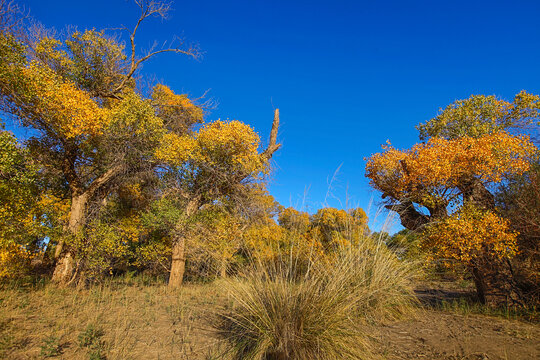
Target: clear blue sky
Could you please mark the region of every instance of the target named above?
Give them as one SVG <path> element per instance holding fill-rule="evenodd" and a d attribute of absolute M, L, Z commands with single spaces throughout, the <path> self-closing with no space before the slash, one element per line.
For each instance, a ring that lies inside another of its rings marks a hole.
<path fill-rule="evenodd" d="M 269 189 L 281 204 L 301 207 L 304 199 L 312 212 L 325 201 L 330 179 L 340 166 L 332 193 L 342 202 L 329 198 L 329 206 L 344 207 L 347 192 L 351 203 L 367 209 L 373 198 L 372 214 L 380 199 L 379 194 L 371 191 L 364 175 L 365 157 L 377 151 L 387 139 L 400 148 L 410 147 L 418 140 L 415 125 L 434 116 L 439 108 L 472 94 L 494 94 L 507 98 L 524 89 L 534 93 L 540 93 L 540 1 L 357 1 L 203 0 L 175 1 L 174 10 L 167 21 L 152 20 L 141 27 L 139 45 L 147 49 L 154 40 L 169 40 L 177 33 L 198 44 L 205 53 L 200 62 L 179 55 L 165 54 L 147 63 L 142 70 L 175 89 L 197 98 L 210 88 L 210 96 L 219 102 L 219 107 L 210 114 L 209 119 L 236 119 L 249 123 L 267 140 L 274 107 L 280 107 L 282 124 L 279 134 L 283 147 L 275 156 L 275 170 Z M 30 14 L 47 26 L 61 29 L 68 24 L 77 25 L 79 29 L 132 26 L 137 17 L 137 7 L 128 0 L 19 0 L 30 10 Z"/>

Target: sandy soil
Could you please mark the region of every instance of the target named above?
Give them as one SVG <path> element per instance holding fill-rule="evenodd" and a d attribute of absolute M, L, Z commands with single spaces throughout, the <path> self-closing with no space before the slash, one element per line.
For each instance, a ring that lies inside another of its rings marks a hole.
<path fill-rule="evenodd" d="M 211 325 L 214 309 L 230 306 L 230 301 L 217 283 L 205 285 L 188 285 L 179 292 L 171 292 L 164 286 L 151 286 L 136 284 L 128 286 L 95 288 L 88 290 L 58 289 L 49 286 L 28 291 L 19 289 L 0 290 L 0 359 L 42 359 L 46 356 L 59 359 L 89 359 L 94 348 L 81 346 L 81 337 L 91 324 L 103 332 L 96 341 L 107 359 L 220 359 L 220 342 L 214 335 Z M 540 359 L 540 328 L 538 324 L 483 315 L 464 315 L 458 311 L 443 311 L 437 303 L 465 296 L 465 291 L 436 290 L 425 286 L 418 289 L 418 295 L 423 305 L 414 318 L 388 323 L 371 330 L 374 335 L 377 352 L 385 359 Z"/>
<path fill-rule="evenodd" d="M 463 315 L 432 310 L 424 310 L 419 313 L 415 319 L 388 324 L 379 328 L 377 336 L 378 341 L 381 345 L 380 352 L 388 359 L 512 359 L 519 360 L 540 359 L 540 329 L 538 325 L 479 315 Z"/>

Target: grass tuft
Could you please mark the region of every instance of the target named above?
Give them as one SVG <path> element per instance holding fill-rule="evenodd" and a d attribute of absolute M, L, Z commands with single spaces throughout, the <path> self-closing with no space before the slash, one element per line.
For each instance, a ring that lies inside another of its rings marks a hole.
<path fill-rule="evenodd" d="M 395 318 L 412 311 L 415 300 L 411 282 L 414 273 L 411 266 L 401 262 L 381 244 L 377 245 L 366 239 L 358 245 L 342 250 L 332 262 L 316 263 L 300 278 L 292 267 L 262 268 L 243 278 L 230 281 L 226 286 L 235 304 L 231 309 L 220 314 L 221 321 L 217 325 L 221 335 L 228 343 L 228 351 L 233 359 L 273 360 L 286 359 L 374 359 L 370 344 L 369 324 Z"/>

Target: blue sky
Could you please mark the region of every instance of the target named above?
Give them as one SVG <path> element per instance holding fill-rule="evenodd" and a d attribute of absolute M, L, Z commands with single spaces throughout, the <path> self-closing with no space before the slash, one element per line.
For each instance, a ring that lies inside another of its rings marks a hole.
<path fill-rule="evenodd" d="M 439 108 L 472 94 L 495 94 L 507 99 L 523 89 L 535 93 L 540 93 L 540 1 L 301 1 L 297 0 L 205 1 L 176 1 L 168 21 L 152 20 L 141 27 L 138 42 L 141 49 L 149 48 L 153 41 L 169 40 L 176 34 L 198 43 L 205 55 L 199 62 L 179 55 L 166 54 L 153 59 L 144 66 L 143 72 L 181 92 L 197 97 L 210 88 L 209 96 L 220 103 L 207 119 L 237 119 L 252 125 L 266 141 L 269 132 L 274 107 L 280 107 L 282 125 L 278 136 L 284 147 L 274 156 L 275 170 L 270 181 L 270 191 L 282 205 L 307 206 L 313 212 L 326 201 L 330 206 L 345 207 L 347 197 L 350 206 L 371 207 L 372 217 L 381 196 L 371 190 L 364 176 L 365 157 L 379 150 L 388 138 L 396 147 L 407 148 L 419 140 L 414 126 L 435 116 Z M 66 1 L 60 0 L 20 0 L 35 18 L 46 25 L 60 30 L 70 23 L 80 28 L 111 28 L 135 25 L 138 9 L 132 2 L 121 0 Z M 328 190 L 330 181 L 338 168 L 330 196 Z"/>

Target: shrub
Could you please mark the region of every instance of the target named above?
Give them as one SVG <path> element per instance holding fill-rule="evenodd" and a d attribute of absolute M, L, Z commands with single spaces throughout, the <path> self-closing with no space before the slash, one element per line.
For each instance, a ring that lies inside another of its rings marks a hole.
<path fill-rule="evenodd" d="M 304 275 L 298 278 L 293 262 L 286 268 L 261 268 L 244 278 L 228 281 L 228 290 L 235 304 L 231 309 L 220 314 L 221 321 L 217 324 L 220 333 L 227 342 L 229 351 L 234 359 L 373 359 L 370 349 L 369 324 L 398 316 L 411 311 L 414 297 L 411 286 L 412 267 L 399 261 L 383 244 L 372 243 L 370 239 L 364 239 L 353 247 L 343 248 L 333 262 L 313 264 Z"/>
<path fill-rule="evenodd" d="M 38 258 L 40 254 L 39 252 L 33 252 L 18 244 L 11 243 L 3 245 L 0 245 L 0 280 L 11 279 L 17 279 L 27 274 L 31 271 L 31 264 L 32 260 Z"/>

